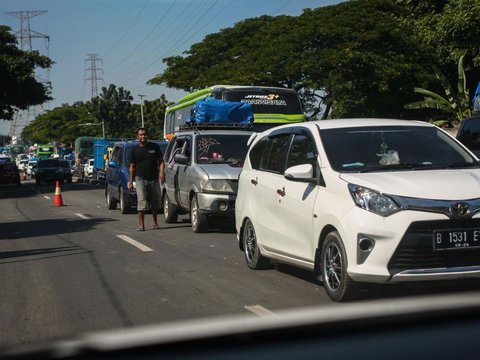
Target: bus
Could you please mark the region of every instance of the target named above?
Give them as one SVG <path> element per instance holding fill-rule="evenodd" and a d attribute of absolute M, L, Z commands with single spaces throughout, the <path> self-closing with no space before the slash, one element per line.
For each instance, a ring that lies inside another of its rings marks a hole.
<path fill-rule="evenodd" d="M 47 144 L 42 144 L 37 146 L 36 156 L 37 160 L 50 158 L 55 152 L 55 148 L 53 145 Z"/>
<path fill-rule="evenodd" d="M 291 89 L 276 87 L 230 85 L 215 85 L 192 93 L 182 98 L 177 102 L 166 109 L 164 125 L 164 138 L 170 140 L 179 127 L 190 121 L 191 112 L 196 102 L 208 97 L 212 97 L 219 100 L 244 102 L 252 105 L 254 115 L 253 130 L 259 132 L 263 131 L 271 127 L 288 123 L 301 122 L 306 121 L 306 117 L 303 111 L 300 99 L 296 91 Z"/>

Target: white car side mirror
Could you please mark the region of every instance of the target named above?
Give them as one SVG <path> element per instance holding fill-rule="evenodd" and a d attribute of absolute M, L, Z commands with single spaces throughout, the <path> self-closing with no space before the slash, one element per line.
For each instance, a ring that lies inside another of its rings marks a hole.
<path fill-rule="evenodd" d="M 285 178 L 289 180 L 295 181 L 311 181 L 313 177 L 313 166 L 310 164 L 303 164 L 299 165 L 293 166 L 285 170 L 284 175 Z"/>

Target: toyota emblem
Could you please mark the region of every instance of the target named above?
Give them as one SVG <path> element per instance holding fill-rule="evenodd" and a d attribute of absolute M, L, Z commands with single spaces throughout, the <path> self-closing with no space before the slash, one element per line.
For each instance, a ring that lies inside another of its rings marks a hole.
<path fill-rule="evenodd" d="M 460 202 L 453 204 L 450 208 L 450 212 L 452 216 L 453 217 L 459 219 L 463 219 L 472 217 L 471 216 L 471 212 L 469 204 L 464 202 Z"/>

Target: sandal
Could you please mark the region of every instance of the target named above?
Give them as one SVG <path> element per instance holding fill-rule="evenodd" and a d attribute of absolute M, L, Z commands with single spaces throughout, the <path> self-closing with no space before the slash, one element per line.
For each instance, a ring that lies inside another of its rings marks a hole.
<path fill-rule="evenodd" d="M 155 224 L 151 226 L 152 231 L 154 229 L 160 229 L 160 226 L 159 225 L 155 225 Z"/>
<path fill-rule="evenodd" d="M 143 231 L 146 230 L 142 227 L 139 227 L 138 226 L 137 231 Z"/>

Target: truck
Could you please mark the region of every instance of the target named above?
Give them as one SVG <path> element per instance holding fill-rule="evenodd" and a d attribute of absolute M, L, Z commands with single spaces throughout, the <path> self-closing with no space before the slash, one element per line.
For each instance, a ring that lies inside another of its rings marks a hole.
<path fill-rule="evenodd" d="M 105 179 L 105 161 L 108 156 L 108 150 L 117 142 L 121 140 L 116 138 L 83 137 L 78 137 L 75 142 L 75 157 L 77 166 L 81 165 L 86 167 L 93 159 L 93 172 L 91 177 L 95 179 Z"/>
<path fill-rule="evenodd" d="M 120 141 L 120 139 L 95 138 L 94 138 L 93 143 L 94 153 L 93 160 L 94 158 L 93 173 L 93 177 L 101 180 L 105 179 L 106 162 L 113 148 L 114 144 Z"/>

